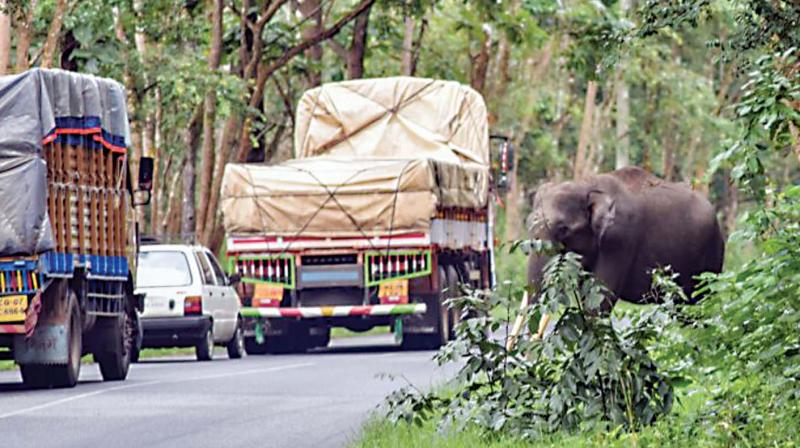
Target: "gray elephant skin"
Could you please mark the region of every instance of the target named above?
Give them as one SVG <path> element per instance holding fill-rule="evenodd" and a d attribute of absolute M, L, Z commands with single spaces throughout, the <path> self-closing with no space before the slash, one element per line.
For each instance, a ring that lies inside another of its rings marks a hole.
<path fill-rule="evenodd" d="M 651 272 L 654 268 L 669 266 L 679 275 L 677 281 L 690 299 L 697 282 L 695 276 L 704 272 L 721 272 L 724 256 L 724 240 L 713 207 L 704 196 L 690 189 L 688 185 L 664 181 L 640 168 L 628 167 L 608 173 L 589 176 L 580 180 L 545 184 L 535 192 L 532 211 L 528 218 L 530 237 L 560 243 L 564 250 L 581 254 L 584 268 L 594 273 L 614 296 L 609 298 L 612 306 L 619 299 L 634 303 L 650 302 Z M 533 254 L 529 258 L 528 274 L 530 283 L 540 284 L 547 257 Z"/>

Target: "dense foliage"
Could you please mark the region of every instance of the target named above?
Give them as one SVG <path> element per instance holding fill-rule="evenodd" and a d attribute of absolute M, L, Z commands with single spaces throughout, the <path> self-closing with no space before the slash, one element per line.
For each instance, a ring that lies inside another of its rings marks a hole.
<path fill-rule="evenodd" d="M 653 293 L 665 299 L 665 305 L 643 312 L 614 317 L 601 310 L 608 291 L 581 267 L 578 256 L 570 253 L 555 256 L 548 265 L 541 291 L 534 291 L 542 299 L 526 310 L 529 331 L 523 333 L 517 341 L 509 346 L 507 337 L 498 336 L 508 332 L 510 322 L 507 316 L 500 317 L 492 310 L 516 306 L 510 285 L 504 288 L 508 294 L 488 294 L 482 291 L 470 290 L 451 304 L 462 310 L 462 319 L 457 328 L 457 338 L 441 350 L 436 358 L 441 363 L 459 361 L 464 363 L 453 385 L 449 388 L 421 393 L 411 387 L 397 391 L 389 399 L 390 417 L 420 423 L 430 417 L 461 428 L 471 425 L 479 427 L 488 434 L 498 431 L 535 439 L 558 430 L 575 431 L 596 428 L 599 424 L 634 430 L 651 423 L 671 409 L 673 398 L 673 377 L 659 370 L 647 348 L 673 323 L 675 288 L 668 278 Z M 540 341 L 536 332 L 540 316 L 545 313 L 552 317 L 551 327 Z"/>

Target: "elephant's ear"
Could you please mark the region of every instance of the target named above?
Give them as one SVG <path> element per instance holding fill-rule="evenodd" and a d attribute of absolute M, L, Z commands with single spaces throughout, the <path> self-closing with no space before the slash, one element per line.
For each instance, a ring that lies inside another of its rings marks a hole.
<path fill-rule="evenodd" d="M 588 205 L 591 221 L 591 225 L 597 245 L 600 246 L 609 234 L 609 230 L 613 227 L 616 215 L 616 204 L 614 198 L 604 192 L 597 190 L 591 190 L 588 195 Z"/>

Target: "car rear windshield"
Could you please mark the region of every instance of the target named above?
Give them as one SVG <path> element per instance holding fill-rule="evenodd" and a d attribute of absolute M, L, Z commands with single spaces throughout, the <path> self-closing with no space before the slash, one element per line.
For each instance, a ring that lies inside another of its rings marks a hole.
<path fill-rule="evenodd" d="M 149 251 L 139 253 L 137 272 L 137 287 L 175 287 L 192 285 L 192 278 L 187 258 L 182 252 L 176 251 Z"/>

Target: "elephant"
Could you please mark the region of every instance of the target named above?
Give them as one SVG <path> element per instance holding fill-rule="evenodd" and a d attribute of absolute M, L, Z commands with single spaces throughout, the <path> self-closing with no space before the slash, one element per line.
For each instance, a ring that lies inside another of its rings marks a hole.
<path fill-rule="evenodd" d="M 693 277 L 704 272 L 722 272 L 725 244 L 714 208 L 706 198 L 685 184 L 665 181 L 638 167 L 627 167 L 606 173 L 588 176 L 579 180 L 544 184 L 534 194 L 532 211 L 527 220 L 530 237 L 557 243 L 561 250 L 574 252 L 582 256 L 581 263 L 610 291 L 609 309 L 619 300 L 640 304 L 652 302 L 651 287 L 651 271 L 655 268 L 670 266 L 690 302 L 696 302 L 701 297 L 691 297 L 698 281 Z M 529 256 L 528 281 L 537 285 L 541 284 L 544 267 L 550 257 L 534 253 Z"/>

